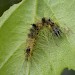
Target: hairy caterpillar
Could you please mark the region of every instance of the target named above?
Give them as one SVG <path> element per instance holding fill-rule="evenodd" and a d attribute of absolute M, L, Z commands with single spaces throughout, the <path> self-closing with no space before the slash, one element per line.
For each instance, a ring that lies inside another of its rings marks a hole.
<path fill-rule="evenodd" d="M 32 24 L 32 28 L 30 29 L 30 33 L 28 34 L 28 38 L 26 52 L 26 59 L 29 60 L 29 59 L 32 55 L 32 51 L 34 46 L 35 46 L 35 41 L 36 43 L 37 36 L 39 32 L 43 27 L 44 26 L 49 28 L 52 34 L 53 34 L 58 37 L 62 36 L 61 35 L 61 31 L 62 32 L 59 26 L 52 21 L 51 19 L 47 19 L 43 17 L 44 18 L 42 18 L 40 23 Z"/>

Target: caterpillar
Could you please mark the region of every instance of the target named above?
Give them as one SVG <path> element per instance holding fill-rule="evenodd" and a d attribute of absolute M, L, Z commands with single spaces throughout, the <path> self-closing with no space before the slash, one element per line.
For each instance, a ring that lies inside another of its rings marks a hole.
<path fill-rule="evenodd" d="M 40 29 L 42 28 L 42 25 L 40 24 L 32 24 L 32 28 L 30 29 L 30 33 L 28 35 L 28 41 L 27 39 L 28 44 L 26 50 L 26 57 L 27 61 L 31 56 L 32 54 L 32 50 L 35 44 L 36 39 Z"/>
<path fill-rule="evenodd" d="M 43 27 L 44 26 L 48 27 L 50 29 L 51 33 L 58 37 L 61 36 L 61 32 L 62 32 L 59 26 L 52 21 L 51 19 L 47 19 L 44 17 L 42 18 L 40 23 L 32 24 L 31 23 L 32 27 L 30 30 L 30 33 L 28 34 L 28 38 L 26 52 L 26 59 L 29 60 L 32 55 L 32 51 L 34 46 L 35 46 L 35 41 L 36 43 L 37 36 L 39 33 L 39 32 Z"/>

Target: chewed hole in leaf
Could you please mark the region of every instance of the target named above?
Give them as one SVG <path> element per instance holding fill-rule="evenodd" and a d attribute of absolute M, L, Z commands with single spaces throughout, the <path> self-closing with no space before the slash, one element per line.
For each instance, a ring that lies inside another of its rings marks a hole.
<path fill-rule="evenodd" d="M 62 73 L 61 75 L 75 75 L 75 70 L 71 69 L 70 70 L 67 68 L 65 68 Z"/>

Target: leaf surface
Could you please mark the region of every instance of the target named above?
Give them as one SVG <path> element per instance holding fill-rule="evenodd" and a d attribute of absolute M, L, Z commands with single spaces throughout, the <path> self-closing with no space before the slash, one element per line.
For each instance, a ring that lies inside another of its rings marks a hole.
<path fill-rule="evenodd" d="M 75 70 L 75 62 L 74 57 L 75 59 L 75 43 L 74 38 L 75 40 L 75 33 L 74 35 L 75 29 L 75 12 L 75 4 L 74 0 L 38 0 L 23 0 L 22 2 L 13 6 L 8 10 L 4 13 L 0 19 L 0 75 L 60 75 L 64 68 L 67 68 Z M 63 38 L 61 38 L 53 37 L 49 30 L 47 28 L 43 28 L 40 32 L 36 41 L 36 45 L 33 50 L 33 56 L 31 57 L 31 61 L 27 62 L 26 60 L 25 62 L 25 56 L 26 44 L 28 36 L 29 30 L 31 28 L 31 24 L 40 21 L 42 17 L 45 17 L 53 19 L 53 21 L 58 23 L 60 27 L 64 28 L 64 33 Z"/>

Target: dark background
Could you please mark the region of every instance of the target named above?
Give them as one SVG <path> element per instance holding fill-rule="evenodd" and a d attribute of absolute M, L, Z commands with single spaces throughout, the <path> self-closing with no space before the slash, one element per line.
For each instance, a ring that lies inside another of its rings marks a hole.
<path fill-rule="evenodd" d="M 2 16 L 2 15 L 6 10 L 10 8 L 10 6 L 13 6 L 11 5 L 16 4 L 22 1 L 23 0 L 0 0 L 0 16 Z M 75 71 L 71 69 L 72 70 L 68 70 L 68 68 L 67 68 L 63 70 L 61 74 L 62 75 L 75 75 Z"/>
<path fill-rule="evenodd" d="M 5 11 L 8 9 L 10 9 L 8 8 L 14 4 L 16 4 L 20 2 L 21 1 L 23 0 L 0 0 L 0 17 L 4 12 Z"/>
<path fill-rule="evenodd" d="M 70 70 L 67 68 L 66 68 L 62 71 L 61 75 L 75 75 L 75 71 L 71 69 Z"/>

